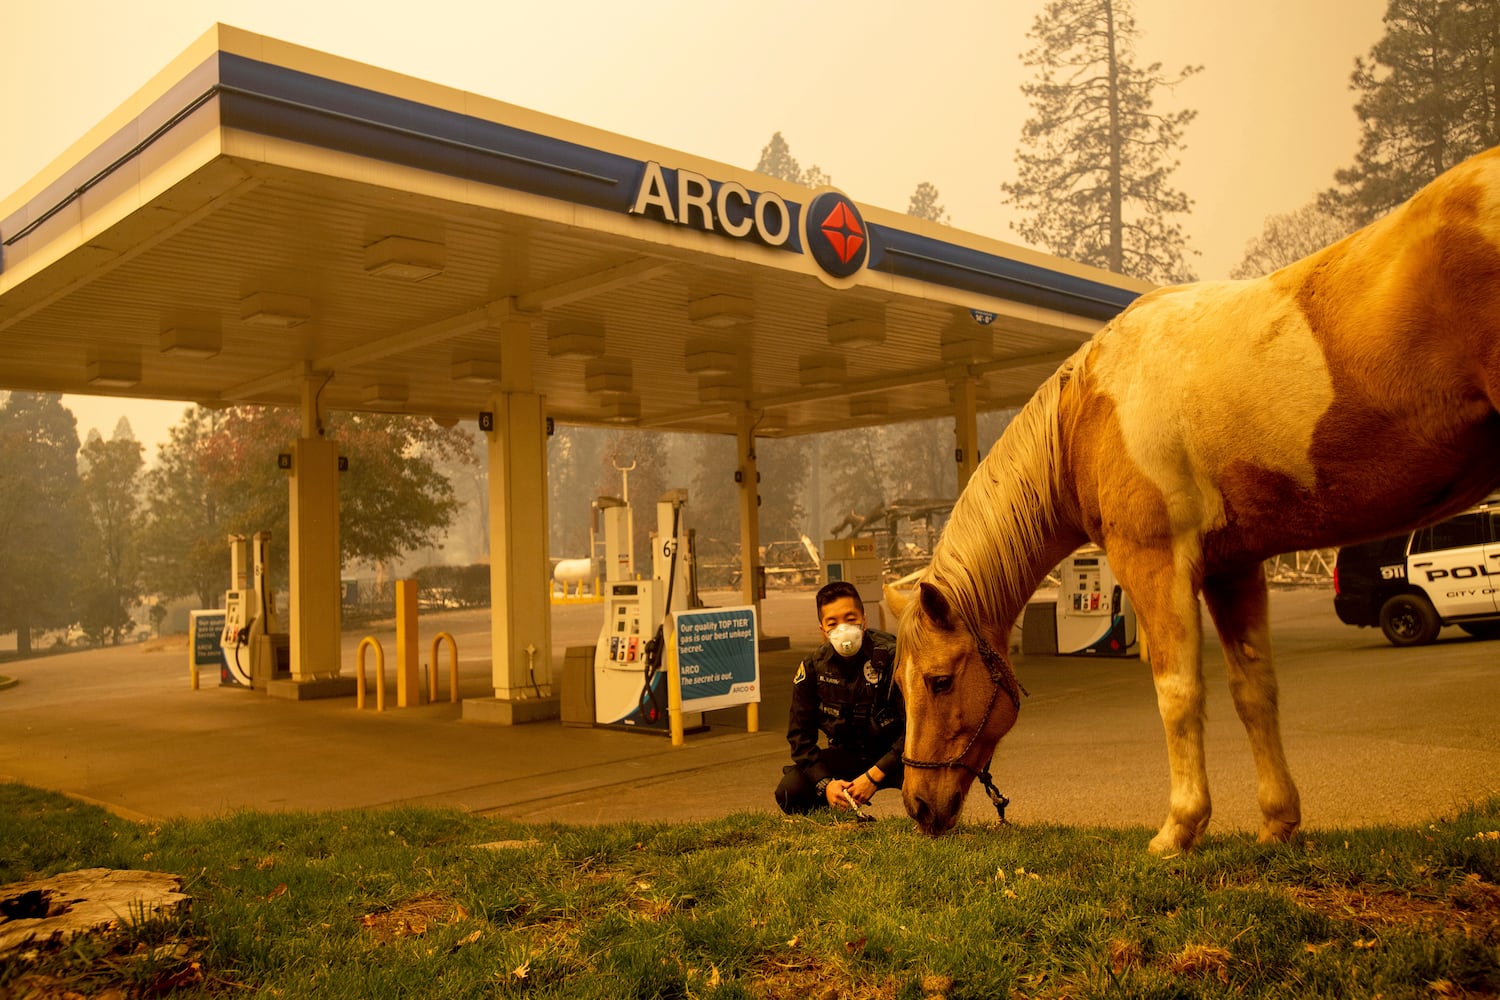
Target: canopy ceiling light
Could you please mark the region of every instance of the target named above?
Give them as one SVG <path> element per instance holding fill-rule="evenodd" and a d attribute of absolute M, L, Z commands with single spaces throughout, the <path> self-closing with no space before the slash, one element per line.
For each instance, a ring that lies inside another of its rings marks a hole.
<path fill-rule="evenodd" d="M 211 358 L 220 353 L 222 337 L 219 331 L 181 327 L 161 331 L 160 338 L 160 353 L 181 357 L 203 359 Z"/>
<path fill-rule="evenodd" d="M 847 360 L 841 355 L 820 352 L 801 356 L 799 360 L 799 383 L 805 387 L 841 384 L 847 377 Z"/>
<path fill-rule="evenodd" d="M 589 360 L 585 366 L 585 389 L 591 393 L 631 393 L 633 388 L 632 361 L 628 358 L 613 356 L 606 356 Z"/>
<path fill-rule="evenodd" d="M 989 328 L 975 325 L 946 328 L 942 333 L 940 346 L 943 363 L 967 363 L 989 360 L 993 357 L 993 339 Z"/>
<path fill-rule="evenodd" d="M 726 328 L 749 322 L 754 318 L 754 307 L 751 299 L 725 294 L 715 294 L 688 303 L 688 314 L 691 321 L 704 326 L 714 328 Z"/>
<path fill-rule="evenodd" d="M 688 338 L 684 351 L 684 367 L 687 372 L 702 375 L 726 374 L 736 371 L 740 366 L 739 353 L 734 344 L 724 338 L 714 337 Z"/>
<path fill-rule="evenodd" d="M 403 408 L 409 399 L 409 389 L 405 384 L 383 383 L 372 383 L 362 389 L 361 402 L 367 407 L 380 410 L 394 410 Z"/>
<path fill-rule="evenodd" d="M 755 424 L 755 430 L 756 434 L 779 433 L 785 432 L 788 426 L 788 418 L 784 412 L 778 411 L 774 412 L 763 412 Z"/>
<path fill-rule="evenodd" d="M 861 348 L 881 345 L 885 342 L 886 334 L 885 325 L 882 321 L 873 319 L 852 319 L 829 324 L 827 331 L 828 343 L 835 347 Z"/>
<path fill-rule="evenodd" d="M 257 292 L 241 300 L 241 320 L 250 325 L 274 328 L 289 329 L 301 325 L 312 318 L 312 300 L 302 296 L 270 292 Z"/>
<path fill-rule="evenodd" d="M 446 263 L 446 247 L 442 244 L 398 236 L 389 236 L 365 247 L 364 269 L 368 274 L 415 282 L 442 274 Z"/>
<path fill-rule="evenodd" d="M 698 395 L 701 403 L 740 402 L 746 400 L 747 390 L 736 373 L 717 373 L 698 376 Z"/>
<path fill-rule="evenodd" d="M 605 399 L 600 406 L 600 413 L 605 421 L 617 423 L 626 423 L 638 421 L 641 414 L 641 408 L 639 396 L 632 394 L 616 394 Z"/>
<path fill-rule="evenodd" d="M 477 358 L 454 360 L 451 367 L 451 378 L 456 381 L 475 383 L 497 383 L 501 377 L 501 363 L 497 360 Z"/>
<path fill-rule="evenodd" d="M 548 354 L 554 358 L 600 358 L 605 352 L 605 330 L 601 324 L 572 321 L 549 322 L 548 333 Z"/>
<path fill-rule="evenodd" d="M 85 379 L 90 386 L 104 388 L 128 388 L 137 385 L 141 379 L 142 368 L 139 361 L 99 359 L 87 361 Z"/>

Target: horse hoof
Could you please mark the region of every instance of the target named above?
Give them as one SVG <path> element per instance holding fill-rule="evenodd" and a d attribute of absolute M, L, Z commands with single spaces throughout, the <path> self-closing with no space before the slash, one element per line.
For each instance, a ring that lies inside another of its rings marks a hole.
<path fill-rule="evenodd" d="M 1172 855 L 1190 851 L 1198 839 L 1185 829 L 1174 825 L 1170 825 L 1161 830 L 1149 843 L 1148 849 L 1153 855 L 1160 856 Z"/>
<path fill-rule="evenodd" d="M 1300 826 L 1300 820 L 1265 820 L 1262 825 L 1258 839 L 1262 844 L 1288 843 Z"/>

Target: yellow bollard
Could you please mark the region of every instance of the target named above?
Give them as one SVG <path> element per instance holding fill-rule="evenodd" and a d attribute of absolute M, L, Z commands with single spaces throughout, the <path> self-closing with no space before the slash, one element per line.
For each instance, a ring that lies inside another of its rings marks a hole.
<path fill-rule="evenodd" d="M 452 635 L 446 632 L 441 632 L 432 640 L 429 675 L 429 703 L 436 702 L 438 690 L 437 677 L 437 661 L 440 641 L 446 639 L 449 647 L 450 655 L 449 672 L 450 702 L 455 704 L 459 701 L 457 688 L 458 680 L 458 667 L 456 641 Z"/>
<path fill-rule="evenodd" d="M 377 664 L 377 685 L 376 698 L 377 712 L 383 712 L 385 708 L 385 661 L 382 647 L 374 637 L 367 636 L 359 644 L 357 655 L 356 702 L 357 711 L 364 709 L 366 702 L 365 648 L 373 646 L 376 652 Z"/>
<path fill-rule="evenodd" d="M 670 742 L 672 746 L 682 746 L 685 741 L 685 728 L 683 719 L 681 686 L 676 641 L 676 627 L 673 619 L 671 628 L 665 632 L 666 646 L 664 658 L 664 665 L 668 672 L 667 681 Z"/>
<path fill-rule="evenodd" d="M 421 694 L 418 658 L 418 588 L 415 579 L 397 579 L 395 583 L 396 653 L 396 682 L 397 706 L 403 708 L 421 705 Z"/>

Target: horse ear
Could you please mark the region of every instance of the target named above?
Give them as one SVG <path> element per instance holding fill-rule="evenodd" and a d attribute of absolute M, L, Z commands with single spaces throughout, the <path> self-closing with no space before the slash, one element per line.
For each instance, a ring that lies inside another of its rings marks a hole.
<path fill-rule="evenodd" d="M 910 602 L 908 595 L 888 584 L 883 584 L 883 600 L 895 619 L 902 617 Z"/>
<path fill-rule="evenodd" d="M 920 605 L 926 614 L 934 623 L 947 624 L 951 619 L 951 609 L 947 600 L 939 590 L 929 583 L 924 582 L 919 585 L 919 595 Z"/>

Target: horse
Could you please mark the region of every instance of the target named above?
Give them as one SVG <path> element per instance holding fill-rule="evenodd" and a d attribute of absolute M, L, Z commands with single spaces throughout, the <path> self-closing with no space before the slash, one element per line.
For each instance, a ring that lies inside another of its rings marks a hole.
<path fill-rule="evenodd" d="M 1189 850 L 1202 839 L 1212 813 L 1203 749 L 1204 699 L 1199 598 L 1203 597 L 1223 648 L 1232 698 L 1254 756 L 1262 842 L 1287 841 L 1301 824 L 1301 808 L 1280 735 L 1263 560 L 1279 553 L 1353 543 L 1426 525 L 1472 504 L 1500 485 L 1500 158 L 1499 147 L 1459 163 L 1381 219 L 1294 264 L 1254 280 L 1195 283 L 1155 289 L 1138 298 L 1068 358 L 1019 411 L 962 491 L 913 595 L 889 601 L 898 617 L 897 676 L 908 708 L 903 805 L 924 832 L 935 836 L 951 828 L 976 777 L 992 789 L 988 769 L 998 743 L 1016 721 L 1022 699 L 1006 646 L 1010 630 L 1041 580 L 1061 559 L 1089 540 L 1102 548 L 1137 613 L 1166 739 L 1170 784 L 1167 816 L 1148 846 L 1157 854 Z"/>

